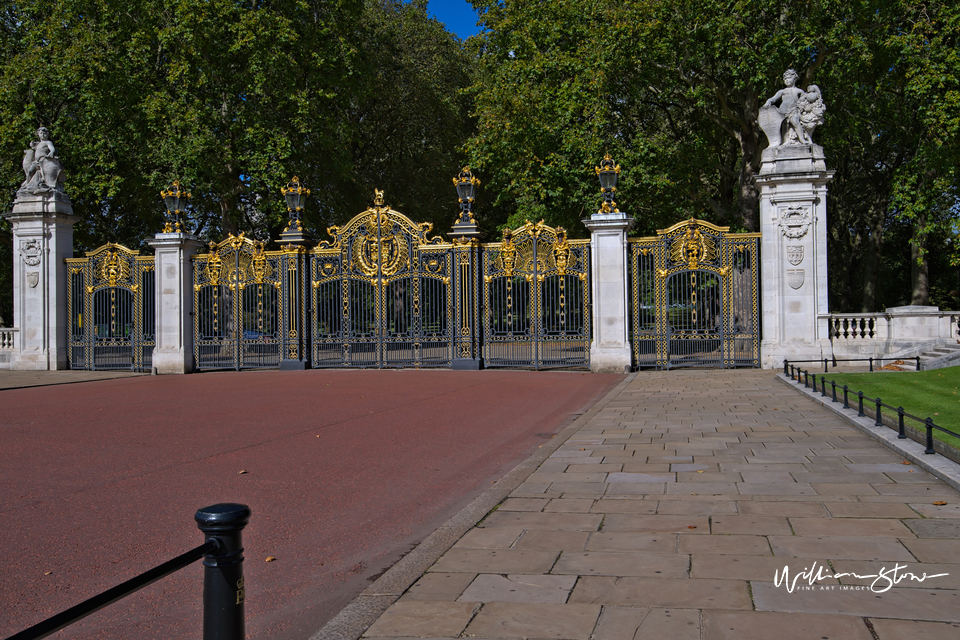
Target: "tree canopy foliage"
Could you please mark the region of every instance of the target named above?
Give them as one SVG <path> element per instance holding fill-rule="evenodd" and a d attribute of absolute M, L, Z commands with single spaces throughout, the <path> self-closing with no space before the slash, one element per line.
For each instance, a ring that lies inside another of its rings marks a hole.
<path fill-rule="evenodd" d="M 23 178 L 18 159 L 40 125 L 48 126 L 68 172 L 67 189 L 80 220 L 75 229 L 77 251 L 112 241 L 137 246 L 162 227 L 161 189 L 177 178 L 192 192 L 189 228 L 210 241 L 241 230 L 265 240 L 276 238 L 287 217 L 280 188 L 295 175 L 312 191 L 305 220 L 322 234 L 327 225 L 342 222 L 370 205 L 374 187 L 384 189 L 389 202 L 418 219 L 436 222 L 443 231 L 455 219 L 456 203 L 450 179 L 462 167 L 459 146 L 472 133 L 470 111 L 461 90 L 468 84 L 469 60 L 460 40 L 427 14 L 426 1 L 376 0 L 35 0 L 7 4 L 0 14 L 0 157 L 4 157 L 0 178 L 11 196 Z M 9 230 L 7 226 L 3 269 L 9 298 Z"/>
<path fill-rule="evenodd" d="M 539 217 L 578 232 L 578 220 L 600 203 L 592 167 L 608 151 L 622 164 L 620 207 L 637 218 L 637 231 L 645 234 L 692 215 L 745 230 L 759 230 L 759 193 L 755 180 L 766 141 L 757 122 L 759 107 L 781 87 L 782 72 L 791 67 L 800 72 L 799 86 L 820 85 L 828 108 L 826 124 L 816 134 L 837 174 L 829 201 L 832 307 L 847 310 L 875 310 L 878 305 L 927 302 L 930 241 L 956 253 L 958 138 L 958 6 L 909 0 L 654 0 L 530 1 L 474 0 L 486 30 L 477 41 L 477 73 L 472 87 L 478 130 L 466 146 L 471 161 L 486 178 L 494 223 L 503 227 Z M 901 276 L 905 266 L 912 279 L 899 293 L 878 299 L 882 270 Z M 907 260 L 885 260 L 908 245 L 914 250 Z M 934 300 L 938 304 L 957 305 L 956 293 Z M 902 290 L 914 291 L 910 300 L 903 300 Z M 957 272 L 948 273 L 955 289 Z"/>
<path fill-rule="evenodd" d="M 819 85 L 827 105 L 826 123 L 814 134 L 835 174 L 828 205 L 831 305 L 834 310 L 865 311 L 914 302 L 958 308 L 958 166 L 960 155 L 960 6 L 911 0 L 475 0 L 483 32 L 463 42 L 427 15 L 426 0 L 35 0 L 7 3 L 0 11 L 0 158 L 0 179 L 11 195 L 23 178 L 17 161 L 39 124 L 49 127 L 68 172 L 67 189 L 81 220 L 76 229 L 78 251 L 112 241 L 138 246 L 161 227 L 160 189 L 177 178 L 193 192 L 190 226 L 207 240 L 240 230 L 264 239 L 276 238 L 287 217 L 279 190 L 294 174 L 312 191 L 305 222 L 319 232 L 365 209 L 376 186 L 393 206 L 446 232 L 457 210 L 450 179 L 467 160 L 484 182 L 476 212 L 488 239 L 497 239 L 502 228 L 541 218 L 584 237 L 581 219 L 596 210 L 601 200 L 593 168 L 607 151 L 623 166 L 617 201 L 637 222 L 635 233 L 647 234 L 692 215 L 747 231 L 759 228 L 756 177 L 765 140 L 757 123 L 758 108 L 777 91 L 788 66 L 800 72 L 800 86 Z M 10 227 L 0 228 L 0 287 L 9 297 Z"/>

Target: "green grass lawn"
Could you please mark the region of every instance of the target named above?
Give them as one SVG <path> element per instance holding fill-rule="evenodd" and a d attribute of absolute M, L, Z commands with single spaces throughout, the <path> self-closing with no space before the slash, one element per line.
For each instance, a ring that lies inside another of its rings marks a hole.
<path fill-rule="evenodd" d="M 835 380 L 838 386 L 838 399 L 842 398 L 839 388 L 844 384 L 848 385 L 851 408 L 856 408 L 857 391 L 863 391 L 865 397 L 874 399 L 879 397 L 884 404 L 903 407 L 906 413 L 922 418 L 932 417 L 934 423 L 960 434 L 960 366 L 930 371 L 911 371 L 897 372 L 883 371 L 867 373 L 817 373 L 818 381 L 825 375 L 829 394 L 831 380 Z M 960 450 L 960 440 L 934 430 L 934 437 Z M 923 425 L 906 418 L 905 424 L 923 431 Z M 885 415 L 896 417 L 896 412 L 884 408 Z M 865 408 L 871 406 L 865 401 Z"/>

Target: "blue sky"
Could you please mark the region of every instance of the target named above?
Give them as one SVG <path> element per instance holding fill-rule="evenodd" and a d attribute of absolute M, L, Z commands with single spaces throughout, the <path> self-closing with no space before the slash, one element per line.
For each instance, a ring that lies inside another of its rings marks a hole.
<path fill-rule="evenodd" d="M 449 30 L 457 34 L 460 38 L 464 39 L 479 32 L 479 28 L 476 26 L 477 14 L 468 0 L 428 0 L 428 12 L 446 25 Z"/>

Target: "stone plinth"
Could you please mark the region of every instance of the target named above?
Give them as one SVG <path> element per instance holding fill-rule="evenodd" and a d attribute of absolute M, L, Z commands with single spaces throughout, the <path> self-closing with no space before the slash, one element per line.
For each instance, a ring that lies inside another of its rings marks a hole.
<path fill-rule="evenodd" d="M 834 173 L 826 170 L 822 147 L 814 144 L 775 147 L 763 151 L 763 163 L 757 182 L 760 189 L 761 247 L 762 265 L 761 274 L 763 342 L 761 346 L 762 366 L 766 368 L 780 368 L 784 359 L 815 359 L 830 355 L 828 324 L 817 319 L 828 313 L 827 250 L 827 186 Z"/>
<path fill-rule="evenodd" d="M 10 368 L 22 370 L 54 370 L 67 368 L 68 319 L 66 310 L 68 278 L 64 260 L 73 257 L 73 226 L 79 219 L 74 216 L 70 199 L 58 191 L 45 195 L 34 195 L 19 191 L 10 213 L 5 216 L 13 226 L 14 312 L 14 326 L 19 328 L 19 341 L 11 356 Z"/>
<path fill-rule="evenodd" d="M 598 213 L 582 221 L 591 232 L 591 266 L 592 340 L 590 354 L 591 371 L 623 373 L 631 369 L 631 349 L 628 337 L 627 314 L 627 233 L 635 220 L 620 212 L 610 213 Z"/>
<path fill-rule="evenodd" d="M 158 374 L 184 374 L 194 371 L 193 337 L 194 333 L 193 320 L 193 267 L 191 258 L 204 243 L 191 234 L 179 233 L 158 233 L 148 244 L 155 248 L 156 296 L 156 345 L 153 355 L 153 366 Z"/>

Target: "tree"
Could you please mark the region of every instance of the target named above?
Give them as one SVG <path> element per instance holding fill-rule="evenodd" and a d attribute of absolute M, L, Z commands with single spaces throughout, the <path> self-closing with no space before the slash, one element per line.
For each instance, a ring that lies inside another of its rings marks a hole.
<path fill-rule="evenodd" d="M 479 131 L 468 145 L 471 161 L 491 178 L 488 189 L 497 192 L 496 223 L 502 226 L 539 216 L 581 229 L 577 221 L 596 198 L 590 169 L 605 149 L 611 151 L 624 167 L 621 192 L 641 234 L 691 214 L 745 230 L 758 230 L 759 194 L 755 180 L 766 141 L 757 124 L 758 109 L 778 88 L 783 71 L 791 66 L 800 72 L 802 89 L 816 81 L 823 89 L 829 112 L 818 137 L 838 175 L 831 188 L 831 273 L 834 307 L 876 310 L 884 244 L 894 218 L 910 219 L 917 231 L 912 246 L 921 248 L 926 233 L 950 227 L 957 217 L 955 144 L 956 114 L 957 9 L 948 4 L 932 8 L 911 0 L 721 2 L 717 0 L 554 2 L 475 0 L 487 30 L 478 44 L 479 70 L 474 88 Z M 916 271 L 922 273 L 922 250 L 915 249 Z"/>

